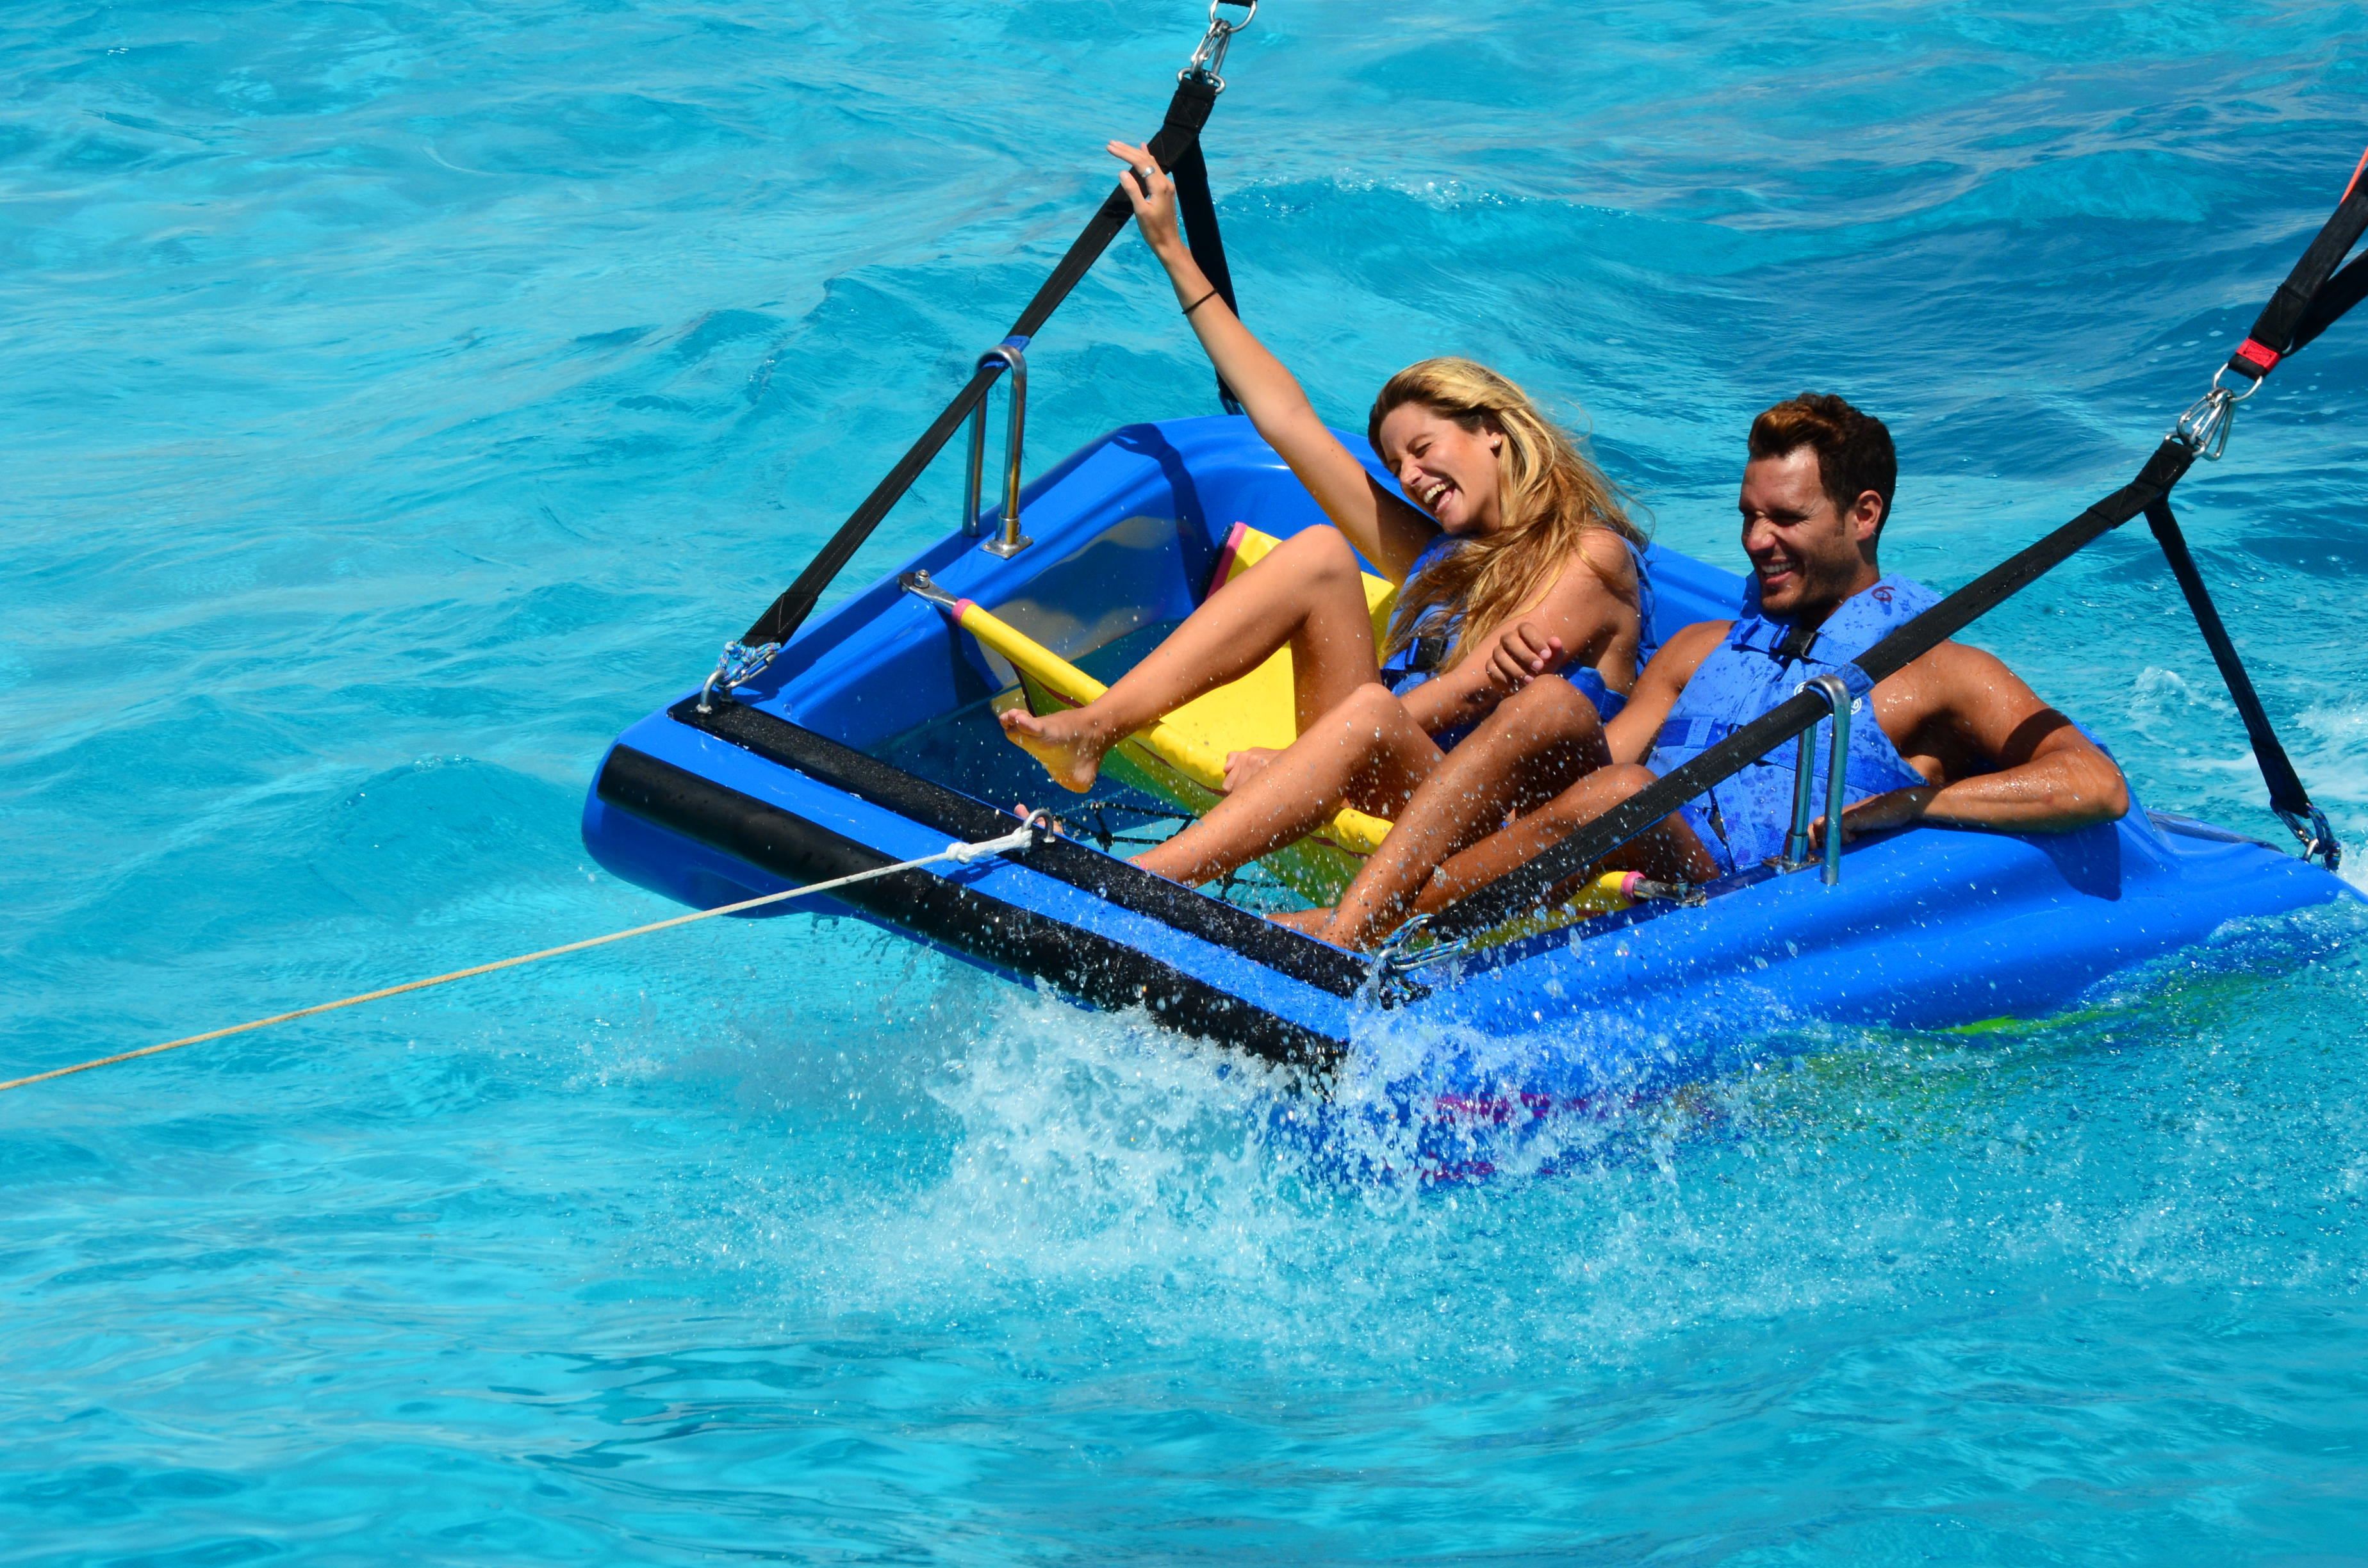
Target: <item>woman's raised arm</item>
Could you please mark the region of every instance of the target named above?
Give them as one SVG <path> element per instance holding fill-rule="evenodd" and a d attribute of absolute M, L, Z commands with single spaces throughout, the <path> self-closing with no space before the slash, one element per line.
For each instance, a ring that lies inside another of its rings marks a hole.
<path fill-rule="evenodd" d="M 1259 434 L 1273 447 L 1355 548 L 1394 582 L 1402 582 L 1414 561 L 1437 536 L 1437 524 L 1372 479 L 1366 468 L 1327 430 L 1295 378 L 1237 319 L 1192 258 L 1179 231 L 1173 184 L 1144 147 L 1112 140 L 1107 150 L 1133 170 L 1121 183 L 1134 208 L 1139 228 L 1170 278 L 1178 301 L 1215 369 L 1234 392 Z"/>

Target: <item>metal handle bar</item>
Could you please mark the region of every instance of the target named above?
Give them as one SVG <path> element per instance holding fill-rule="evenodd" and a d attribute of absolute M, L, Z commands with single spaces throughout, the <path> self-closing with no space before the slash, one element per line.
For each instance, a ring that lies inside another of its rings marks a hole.
<path fill-rule="evenodd" d="M 1008 560 L 1033 542 L 1020 532 L 1020 502 L 1027 382 L 1024 350 L 1009 339 L 981 357 L 976 367 L 983 370 L 998 362 L 1009 369 L 1010 395 L 1007 438 L 1007 460 L 1000 533 L 981 547 Z M 986 400 L 983 395 L 973 408 L 971 423 L 962 520 L 965 535 L 977 539 L 985 533 L 982 503 L 985 436 Z"/>
<path fill-rule="evenodd" d="M 1822 881 L 1828 886 L 1839 884 L 1841 839 L 1839 825 L 1843 807 L 1850 739 L 1851 703 L 1847 685 L 1839 676 L 1827 675 L 1804 683 L 1798 691 L 1820 696 L 1831 710 L 1833 729 L 1829 745 Z M 1815 724 L 1800 732 L 1797 741 L 1792 820 L 1781 865 L 1786 871 L 1804 869 L 1808 861 L 1808 841 L 1814 786 L 1812 763 Z"/>

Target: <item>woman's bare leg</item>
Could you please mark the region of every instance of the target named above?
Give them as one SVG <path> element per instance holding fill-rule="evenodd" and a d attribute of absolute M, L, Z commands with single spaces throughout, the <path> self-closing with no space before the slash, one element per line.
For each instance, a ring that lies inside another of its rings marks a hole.
<path fill-rule="evenodd" d="M 1600 721 L 1592 703 L 1565 680 L 1540 679 L 1507 699 L 1423 781 L 1396 819 L 1395 826 L 1343 895 L 1326 937 L 1347 946 L 1363 947 L 1403 922 L 1441 863 L 1500 828 L 1508 815 L 1540 808 L 1577 778 L 1609 763 Z"/>
<path fill-rule="evenodd" d="M 1000 716 L 1007 734 L 1042 762 L 1057 782 L 1079 793 L 1092 788 L 1103 756 L 1121 740 L 1191 699 L 1248 673 L 1286 644 L 1292 650 L 1297 716 L 1302 732 L 1378 676 L 1372 626 L 1358 559 L 1341 533 L 1320 525 L 1293 536 L 1205 601 L 1164 642 L 1100 698 L 1078 709 L 1039 717 L 1016 709 Z"/>
<path fill-rule="evenodd" d="M 1170 839 L 1134 858 L 1137 865 L 1190 885 L 1209 881 L 1293 842 L 1329 820 L 1345 801 L 1383 815 L 1394 815 L 1443 758 L 1437 746 L 1388 689 L 1376 683 L 1360 687 L 1202 817 Z"/>
<path fill-rule="evenodd" d="M 1543 806 L 1441 865 L 1422 890 L 1412 912 L 1428 915 L 1443 909 L 1525 864 L 1580 827 L 1618 806 L 1655 780 L 1656 776 L 1640 765 L 1613 765 L 1591 773 Z M 1703 881 L 1717 876 L 1719 869 L 1681 817 L 1672 815 L 1612 857 L 1625 867 L 1673 881 Z M 1396 920 L 1361 931 L 1360 943 L 1349 943 L 1338 919 L 1324 935 L 1343 946 L 1370 946 L 1400 923 Z"/>

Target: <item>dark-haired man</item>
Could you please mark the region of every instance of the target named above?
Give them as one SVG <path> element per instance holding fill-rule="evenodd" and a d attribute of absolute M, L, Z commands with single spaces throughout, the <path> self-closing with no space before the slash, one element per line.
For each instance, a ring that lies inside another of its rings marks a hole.
<path fill-rule="evenodd" d="M 1939 598 L 1927 587 L 1881 572 L 1876 556 L 1896 480 L 1896 460 L 1887 428 L 1835 395 L 1804 393 L 1766 410 L 1754 421 L 1739 501 L 1743 546 L 1753 569 L 1742 620 L 1696 623 L 1672 635 L 1642 674 L 1627 706 L 1593 742 L 1592 714 L 1565 713 L 1565 681 L 1536 681 L 1505 703 L 1416 794 L 1321 932 L 1342 946 L 1368 947 L 1417 910 L 1440 908 L 1498 878 L 1785 699 L 1814 676 L 1835 673 Z M 2117 818 L 2128 809 L 2127 786 L 2112 760 L 1990 653 L 1944 642 L 1854 703 L 1841 831 L 1847 835 L 1927 820 L 2012 832 L 2063 832 Z M 1702 881 L 1778 855 L 1790 824 L 1793 773 L 1790 748 L 1753 765 L 1665 821 L 1622 856 L 1662 873 Z M 1536 800 L 1539 767 L 1573 774 L 1603 757 L 1610 756 L 1538 809 L 1495 832 L 1525 795 Z"/>

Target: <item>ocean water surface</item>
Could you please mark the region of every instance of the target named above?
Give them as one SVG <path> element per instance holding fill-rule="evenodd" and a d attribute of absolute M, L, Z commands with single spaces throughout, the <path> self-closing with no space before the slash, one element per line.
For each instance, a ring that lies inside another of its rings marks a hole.
<path fill-rule="evenodd" d="M 1974 1038 L 1834 1030 L 1787 1040 L 1786 1061 L 1565 1131 L 1564 1176 L 1430 1187 L 1341 1180 L 1267 1131 L 1280 1087 L 1217 1052 L 990 980 L 848 922 L 722 923 L 0 1096 L 0 1562 L 922 1561 L 2343 1562 L 2368 1541 L 2367 926 L 2340 911 L 2238 937 L 2277 962 L 2184 958 L 2121 982 L 2075 1016 Z M 786 3 L 17 0 L 0 17 L 0 1079 L 669 914 L 588 862 L 575 812 L 607 740 L 691 682 L 811 554 L 1002 330 L 1109 183 L 1100 141 L 1148 133 L 1203 17 L 1193 1 Z M 1584 426 L 1673 545 L 1733 563 L 1732 494 L 1749 415 L 1804 386 L 1841 391 L 1892 422 L 1905 467 L 1886 563 L 1952 586 L 2122 482 L 2204 381 L 2340 193 L 2368 131 L 2368 10 L 2355 4 L 1372 4 L 1270 0 L 1234 50 L 1209 151 L 1245 312 L 1342 426 L 1401 362 L 1456 351 L 1497 363 Z M 2335 328 L 2246 406 L 2226 460 L 2185 483 L 2181 516 L 2295 760 L 2356 858 L 2368 860 L 2368 317 Z M 2280 841 L 2236 719 L 2149 539 L 2113 538 L 1984 625 L 1979 637 L 2115 745 L 2147 801 Z M 1210 379 L 1149 257 L 1124 238 L 1031 350 L 1034 468 L 1129 419 L 1211 412 Z M 938 467 L 842 581 L 859 583 L 947 526 L 959 474 Z"/>

